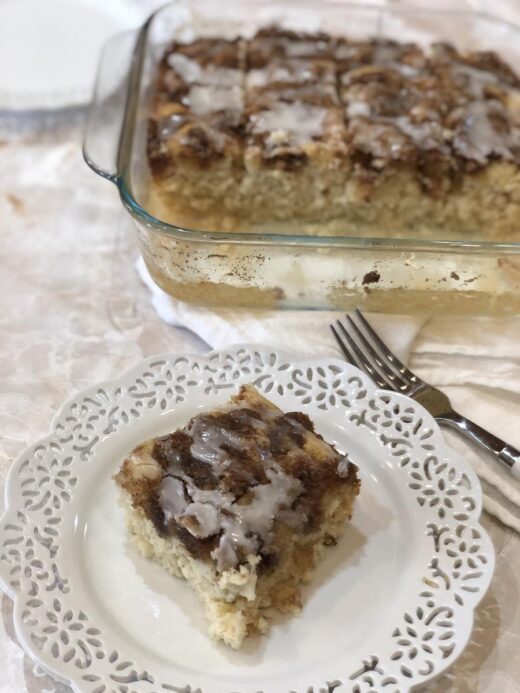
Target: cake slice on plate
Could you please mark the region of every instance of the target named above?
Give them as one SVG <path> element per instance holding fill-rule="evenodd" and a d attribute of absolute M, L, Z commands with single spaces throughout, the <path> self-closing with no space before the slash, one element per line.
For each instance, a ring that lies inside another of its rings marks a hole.
<path fill-rule="evenodd" d="M 149 440 L 135 448 L 125 460 L 115 479 L 119 487 L 131 537 L 140 552 L 158 563 L 175 576 L 185 578 L 194 589 L 205 610 L 211 636 L 239 649 L 248 633 L 268 631 L 270 611 L 296 614 L 301 608 L 301 584 L 308 580 L 326 547 L 334 545 L 351 517 L 354 501 L 360 487 L 356 466 L 318 434 L 308 416 L 297 412 L 285 413 L 248 385 L 222 407 L 195 416 L 181 429 L 167 435 Z"/>

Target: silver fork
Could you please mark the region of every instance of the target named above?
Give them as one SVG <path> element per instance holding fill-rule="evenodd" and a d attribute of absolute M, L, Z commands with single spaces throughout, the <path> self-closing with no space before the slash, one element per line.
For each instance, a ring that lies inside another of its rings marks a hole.
<path fill-rule="evenodd" d="M 346 323 L 340 320 L 330 326 L 335 338 L 347 361 L 365 371 L 380 388 L 402 393 L 417 401 L 440 423 L 457 430 L 470 440 L 489 452 L 515 476 L 520 479 L 520 451 L 505 442 L 454 410 L 448 397 L 441 391 L 425 382 L 404 365 L 386 345 L 357 308 L 354 313 L 355 319 L 346 314 Z"/>

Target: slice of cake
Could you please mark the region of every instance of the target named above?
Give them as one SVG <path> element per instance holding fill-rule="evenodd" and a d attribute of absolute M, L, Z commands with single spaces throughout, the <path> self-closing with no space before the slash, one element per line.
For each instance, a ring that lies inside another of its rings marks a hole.
<path fill-rule="evenodd" d="M 294 217 L 325 221 L 336 218 L 344 212 L 342 203 L 349 170 L 348 153 L 343 112 L 336 89 L 336 71 L 327 35 L 297 34 L 275 30 L 263 30 L 247 44 L 245 70 L 244 173 L 241 186 L 247 200 L 247 217 L 256 222 L 290 220 Z"/>
<path fill-rule="evenodd" d="M 234 200 L 243 164 L 243 145 L 242 130 L 244 103 L 243 90 L 243 41 L 207 38 L 185 44 L 173 43 L 165 53 L 159 67 L 157 96 L 148 126 L 148 157 L 153 179 L 162 183 L 151 188 L 149 202 L 157 215 L 167 219 L 170 205 L 175 200 L 176 223 L 189 225 L 194 214 L 210 218 L 217 215 L 220 223 L 224 223 L 227 197 Z"/>
<path fill-rule="evenodd" d="M 268 631 L 271 609 L 295 615 L 301 608 L 301 584 L 308 580 L 326 547 L 334 545 L 351 516 L 354 502 L 360 486 L 355 465 L 319 435 L 306 415 L 298 412 L 284 413 L 250 386 L 244 386 L 226 405 L 207 413 L 198 414 L 182 429 L 139 445 L 124 461 L 115 479 L 120 489 L 130 535 L 141 553 L 160 564 L 174 576 L 185 578 L 194 589 L 205 610 L 211 636 L 239 649 L 248 633 Z"/>

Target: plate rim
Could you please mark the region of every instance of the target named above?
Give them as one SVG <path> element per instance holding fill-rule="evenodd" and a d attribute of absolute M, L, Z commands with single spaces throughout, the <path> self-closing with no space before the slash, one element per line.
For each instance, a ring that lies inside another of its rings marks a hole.
<path fill-rule="evenodd" d="M 331 364 L 339 367 L 343 373 L 348 372 L 359 379 L 364 385 L 368 384 L 371 392 L 378 396 L 387 395 L 403 403 L 412 403 L 432 429 L 437 449 L 445 454 L 467 473 L 471 481 L 471 489 L 475 502 L 472 520 L 474 525 L 488 542 L 487 553 L 488 564 L 484 574 L 484 585 L 474 603 L 466 607 L 469 617 L 470 626 L 461 645 L 456 647 L 456 655 L 450 659 L 446 665 L 420 681 L 410 681 L 410 688 L 399 688 L 403 692 L 430 681 L 440 675 L 458 659 L 470 640 L 474 622 L 475 609 L 486 594 L 492 579 L 495 565 L 495 552 L 490 537 L 480 523 L 482 508 L 482 492 L 480 482 L 470 463 L 448 445 L 438 424 L 428 412 L 416 401 L 400 393 L 389 392 L 378 388 L 364 372 L 340 358 L 331 356 L 308 356 L 282 349 L 276 349 L 265 345 L 241 343 L 203 353 L 191 353 L 163 352 L 145 357 L 122 372 L 118 377 L 101 381 L 82 389 L 66 399 L 56 411 L 51 421 L 48 434 L 31 445 L 27 446 L 11 465 L 6 478 L 4 492 L 4 508 L 0 518 L 0 531 L 13 508 L 10 497 L 16 484 L 17 472 L 23 459 L 34 452 L 38 446 L 50 443 L 56 432 L 56 428 L 67 409 L 77 401 L 89 396 L 100 389 L 122 384 L 156 362 L 163 361 L 174 363 L 177 359 L 209 361 L 214 358 L 238 354 L 242 350 L 253 352 L 268 352 L 292 364 L 310 365 Z M 27 641 L 18 619 L 17 603 L 24 594 L 15 591 L 4 577 L 0 560 L 0 587 L 14 603 L 14 623 L 16 635 L 26 655 L 33 659 L 46 671 L 60 681 L 72 686 L 75 691 L 85 691 L 73 680 L 63 676 L 59 671 L 59 659 L 56 668 L 51 667 Z M 359 688 L 359 691 L 380 690 L 376 688 Z"/>

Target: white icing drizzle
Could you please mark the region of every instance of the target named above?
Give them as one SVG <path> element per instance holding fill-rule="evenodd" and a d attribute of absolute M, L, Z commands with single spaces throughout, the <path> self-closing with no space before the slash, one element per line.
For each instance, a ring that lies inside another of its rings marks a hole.
<path fill-rule="evenodd" d="M 498 133 L 493 127 L 489 117 L 490 107 L 489 103 L 476 101 L 469 105 L 468 114 L 465 120 L 462 132 L 456 138 L 455 143 L 458 150 L 463 154 L 475 160 L 480 163 L 485 164 L 490 155 L 497 155 L 508 159 L 512 158 L 509 146 L 512 142 L 512 135 Z M 518 141 L 518 130 L 515 134 Z"/>
<path fill-rule="evenodd" d="M 401 47 L 398 46 L 384 45 L 379 44 L 375 46 L 373 56 L 373 64 L 391 68 L 392 69 L 406 77 L 410 77 L 418 75 L 421 71 L 420 69 L 411 65 L 399 61 Z"/>
<path fill-rule="evenodd" d="M 280 64 L 274 63 L 265 68 L 253 69 L 248 72 L 246 78 L 246 83 L 247 87 L 252 88 L 264 87 L 269 84 L 277 83 L 296 84 L 301 84 L 307 82 L 315 82 L 315 87 L 319 88 L 324 82 L 328 84 L 334 84 L 335 77 L 332 68 L 330 71 L 320 75 L 319 83 L 315 81 L 317 78 L 312 68 L 314 64 L 311 60 L 300 59 L 284 64 Z"/>
<path fill-rule="evenodd" d="M 218 467 L 223 467 L 227 458 L 227 454 L 222 448 L 223 444 L 238 449 L 243 443 L 243 439 L 237 432 L 227 429 L 216 424 L 208 425 L 203 418 L 195 417 L 191 423 L 187 430 L 193 441 L 190 450 L 191 455 L 196 459 L 202 462 Z M 261 420 L 251 418 L 251 424 L 259 429 L 267 427 Z"/>
<path fill-rule="evenodd" d="M 341 43 L 335 47 L 334 54 L 335 58 L 341 60 L 351 60 L 358 57 L 360 49 L 358 45 L 347 43 Z"/>
<path fill-rule="evenodd" d="M 323 40 L 313 41 L 297 40 L 299 41 L 288 41 L 284 43 L 285 52 L 288 57 L 297 58 L 315 56 L 322 54 L 327 50 L 328 46 L 327 41 Z"/>
<path fill-rule="evenodd" d="M 202 116 L 219 111 L 228 110 L 240 111 L 242 107 L 242 96 L 239 87 L 222 87 L 214 85 L 199 85 L 195 84 L 190 89 L 188 95 L 183 98 L 183 102 L 190 107 L 193 114 Z"/>
<path fill-rule="evenodd" d="M 268 70 L 264 68 L 257 69 L 252 69 L 247 73 L 246 80 L 246 86 L 250 88 L 257 88 L 264 87 L 273 81 L 270 74 Z"/>
<path fill-rule="evenodd" d="M 166 476 L 160 481 L 159 500 L 167 523 L 173 518 L 197 538 L 206 538 L 220 534 L 218 546 L 210 553 L 220 572 L 238 564 L 245 555 L 258 553 L 259 549 L 268 550 L 275 518 L 279 517 L 292 527 L 303 528 L 307 519 L 304 512 L 293 510 L 291 506 L 304 489 L 300 480 L 285 473 L 276 462 L 271 453 L 267 429 L 270 421 L 281 415 L 278 411 L 260 405 L 256 410 L 262 418 L 248 417 L 248 423 L 254 427 L 256 435 L 247 437 L 247 444 L 239 431 L 226 429 L 218 420 L 205 415 L 194 417 L 185 429 L 192 439 L 190 450 L 192 457 L 202 463 L 211 465 L 214 477 L 219 478 L 229 467 L 232 462 L 221 446 L 226 445 L 239 450 L 245 445 L 262 460 L 267 483 L 252 482 L 246 495 L 238 499 L 232 494 L 219 489 L 207 490 L 198 488 L 191 477 L 182 470 L 180 455 L 174 455 Z M 310 436 L 309 432 L 297 421 L 291 420 L 291 426 L 303 436 Z M 305 454 L 296 443 L 292 442 L 288 454 Z M 323 441 L 323 453 L 335 455 L 334 450 Z M 340 459 L 337 476 L 342 476 L 344 465 Z M 232 410 L 226 407 L 222 412 Z"/>
<path fill-rule="evenodd" d="M 161 483 L 159 495 L 159 501 L 164 513 L 165 519 L 167 522 L 174 518 L 179 517 L 185 510 L 187 506 L 183 482 L 178 478 L 170 476 L 166 476 Z"/>
<path fill-rule="evenodd" d="M 499 100 L 486 98 L 485 87 L 491 85 L 497 85 L 510 93 L 516 91 L 502 81 L 492 72 L 454 61 L 449 62 L 450 69 L 455 78 L 464 78 L 458 80 L 469 98 L 469 103 L 463 105 L 466 115 L 463 122 L 452 131 L 444 129 L 441 123 L 430 118 L 424 122 L 414 123 L 408 114 L 394 117 L 373 115 L 369 102 L 355 98 L 346 104 L 345 113 L 348 119 L 367 119 L 372 122 L 391 125 L 407 137 L 419 148 L 425 150 L 436 148 L 448 153 L 448 142 L 452 140 L 454 149 L 464 156 L 485 165 L 491 156 L 498 156 L 511 160 L 513 147 L 520 147 L 520 130 L 513 123 L 508 131 L 498 132 L 493 125 L 491 117 L 493 112 L 509 120 L 509 114 Z M 376 46 L 372 62 L 392 67 L 406 76 L 421 74 L 422 70 L 396 62 L 396 49 L 391 46 Z"/>
<path fill-rule="evenodd" d="M 172 53 L 167 57 L 167 62 L 170 67 L 174 69 L 181 79 L 188 83 L 200 82 L 202 71 L 202 69 L 199 63 L 179 53 Z"/>
<path fill-rule="evenodd" d="M 190 495 L 195 502 L 205 503 L 216 506 L 231 504 L 234 500 L 234 496 L 230 493 L 226 493 L 218 489 L 212 490 L 208 490 L 200 489 L 189 481 L 190 487 Z"/>
<path fill-rule="evenodd" d="M 390 65 L 392 68 L 401 74 L 406 77 L 413 77 L 419 75 L 422 71 L 420 69 L 412 66 L 405 63 L 401 63 L 395 62 Z"/>
<path fill-rule="evenodd" d="M 337 470 L 338 475 L 340 478 L 344 478 L 348 477 L 350 469 L 350 465 L 351 463 L 348 455 L 342 455 L 338 463 Z"/>
<path fill-rule="evenodd" d="M 365 101 L 355 100 L 348 103 L 346 110 L 347 117 L 349 118 L 364 117 L 369 118 L 371 115 L 371 111 L 370 104 Z"/>
<path fill-rule="evenodd" d="M 484 90 L 487 85 L 501 85 L 502 83 L 495 74 L 488 71 L 478 69 L 478 68 L 460 63 L 453 63 L 451 67 L 452 71 L 455 76 L 462 76 L 465 78 L 464 83 L 464 87 L 472 97 L 476 100 L 484 99 Z"/>
<path fill-rule="evenodd" d="M 442 140 L 442 126 L 434 120 L 430 120 L 422 123 L 412 123 L 408 117 L 404 116 L 400 116 L 395 118 L 388 118 L 387 120 L 393 123 L 405 134 L 413 140 L 416 145 L 424 149 L 439 147 Z"/>
<path fill-rule="evenodd" d="M 307 142 L 313 138 L 320 136 L 323 132 L 324 122 L 327 112 L 325 108 L 299 102 L 291 103 L 278 102 L 268 110 L 261 111 L 251 116 L 254 132 L 262 133 L 269 132 L 274 142 L 278 143 L 281 134 L 290 140 L 290 142 L 297 145 Z"/>
<path fill-rule="evenodd" d="M 194 502 L 187 506 L 183 513 L 183 518 L 193 518 L 196 523 L 196 527 L 190 527 L 191 534 L 199 538 L 206 538 L 214 535 L 219 531 L 221 526 L 220 511 L 212 504 L 205 502 Z"/>
<path fill-rule="evenodd" d="M 222 535 L 218 546 L 212 553 L 212 557 L 216 560 L 219 570 L 224 569 L 231 558 L 231 563 L 236 564 L 239 559 L 240 549 L 248 554 L 257 554 L 261 539 L 265 545 L 269 543 L 271 529 L 275 518 L 281 509 L 288 509 L 304 488 L 298 479 L 287 475 L 274 465 L 265 472 L 271 483 L 258 485 L 251 490 L 252 498 L 250 503 L 243 505 L 236 503 L 223 508 L 229 512 L 221 515 Z"/>
<path fill-rule="evenodd" d="M 187 84 L 193 84 L 214 85 L 222 87 L 238 86 L 241 81 L 241 71 L 237 69 L 217 67 L 210 65 L 206 67 L 201 66 L 197 61 L 189 58 L 180 53 L 171 53 L 167 59 L 168 64 Z"/>
<path fill-rule="evenodd" d="M 220 111 L 239 113 L 243 110 L 244 76 L 246 89 L 262 88 L 274 83 L 283 83 L 291 96 L 276 103 L 266 110 L 251 114 L 250 125 L 252 132 L 265 134 L 265 145 L 271 149 L 281 146 L 300 146 L 324 134 L 327 109 L 313 104 L 292 100 L 292 90 L 310 88 L 315 94 L 334 94 L 334 76 L 326 71 L 318 81 L 312 71 L 317 57 L 328 55 L 329 42 L 325 40 L 282 40 L 285 61 L 273 61 L 264 68 L 250 70 L 245 77 L 240 69 L 217 67 L 213 65 L 202 66 L 199 62 L 179 52 L 171 53 L 167 59 L 168 64 L 191 87 L 182 100 L 195 116 L 204 117 Z M 486 93 L 486 86 L 499 87 L 508 97 L 520 92 L 490 70 L 469 65 L 450 55 L 445 55 L 444 60 L 454 79 L 465 92 L 460 107 L 466 111 L 465 119 L 455 127 L 445 129 L 431 118 L 424 122 L 414 123 L 414 114 L 404 113 L 396 117 L 374 115 L 369 101 L 346 95 L 345 113 L 347 120 L 363 119 L 386 126 L 392 126 L 419 148 L 425 150 L 437 148 L 446 153 L 453 149 L 460 154 L 481 164 L 486 164 L 490 157 L 496 156 L 511 160 L 520 144 L 520 128 L 514 124 L 514 115 Z M 370 64 L 383 66 L 399 72 L 406 79 L 429 73 L 427 64 L 422 65 L 420 52 L 416 57 L 412 51 L 413 65 L 403 62 L 403 46 L 381 42 L 374 45 Z M 333 46 L 335 59 L 355 59 L 363 56 L 363 46 L 346 42 Z M 175 115 L 161 123 L 160 138 L 167 139 L 186 122 L 182 115 Z M 504 121 L 509 121 L 509 127 L 499 131 L 495 128 L 492 116 L 501 107 Z M 219 147 L 225 146 L 221 136 L 217 130 L 210 135 Z M 394 149 L 402 147 L 402 143 L 391 145 Z"/>

